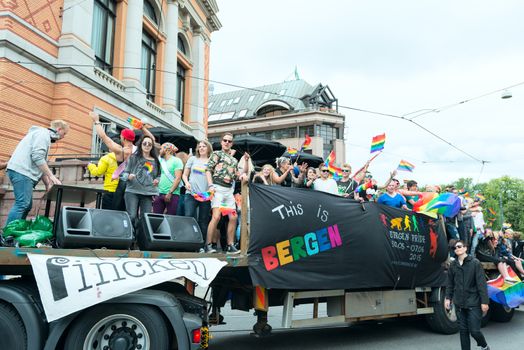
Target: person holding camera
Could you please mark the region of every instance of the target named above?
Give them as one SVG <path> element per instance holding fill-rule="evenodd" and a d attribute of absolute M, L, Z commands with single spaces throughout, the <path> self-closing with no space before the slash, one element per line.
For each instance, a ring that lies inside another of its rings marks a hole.
<path fill-rule="evenodd" d="M 461 348 L 463 350 L 471 350 L 470 335 L 476 340 L 477 344 L 481 349 L 486 350 L 490 349 L 480 329 L 483 315 L 489 310 L 489 299 L 487 291 L 487 284 L 483 268 L 479 260 L 467 254 L 467 246 L 464 241 L 459 240 L 455 243 L 454 248 L 457 258 L 451 262 L 448 272 L 448 279 L 446 288 L 445 307 L 447 310 L 451 310 L 451 303 L 455 304 L 455 309 L 459 324 Z"/>

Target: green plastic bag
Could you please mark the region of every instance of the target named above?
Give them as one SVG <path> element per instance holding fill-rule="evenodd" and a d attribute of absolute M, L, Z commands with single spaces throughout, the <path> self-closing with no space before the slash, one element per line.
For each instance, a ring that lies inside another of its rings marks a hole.
<path fill-rule="evenodd" d="M 3 232 L 4 237 L 7 237 L 12 236 L 16 238 L 25 233 L 29 230 L 31 225 L 31 221 L 20 219 L 11 222 L 7 225 L 4 227 Z"/>
<path fill-rule="evenodd" d="M 36 230 L 47 231 L 52 232 L 53 228 L 53 224 L 51 220 L 47 217 L 38 215 L 40 216 L 36 217 L 31 225 L 31 230 Z"/>
<path fill-rule="evenodd" d="M 53 237 L 53 233 L 49 231 L 33 230 L 20 236 L 16 239 L 21 247 L 35 247 L 39 243 L 45 242 Z"/>

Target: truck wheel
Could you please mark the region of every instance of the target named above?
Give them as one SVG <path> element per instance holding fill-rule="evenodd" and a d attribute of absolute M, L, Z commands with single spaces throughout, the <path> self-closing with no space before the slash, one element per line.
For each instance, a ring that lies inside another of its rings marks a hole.
<path fill-rule="evenodd" d="M 75 320 L 72 327 L 67 336 L 64 349 L 101 350 L 106 349 L 118 350 L 123 349 L 164 350 L 170 348 L 169 334 L 164 319 L 161 314 L 151 307 L 137 304 L 106 304 L 95 306 L 84 313 Z"/>
<path fill-rule="evenodd" d="M 439 333 L 446 334 L 453 334 L 458 332 L 459 328 L 454 306 L 450 310 L 446 310 L 444 306 L 444 301 L 445 295 L 443 287 L 440 291 L 440 296 L 438 302 L 432 303 L 431 305 L 434 309 L 434 313 L 426 315 L 426 320 L 432 330 Z"/>
<path fill-rule="evenodd" d="M 19 350 L 26 350 L 27 346 L 27 336 L 25 327 L 21 318 L 15 308 L 10 305 L 0 302 L 0 339 L 2 339 L 2 349 Z"/>
<path fill-rule="evenodd" d="M 491 318 L 493 321 L 500 322 L 509 322 L 513 317 L 515 309 L 504 306 L 501 304 L 494 302 L 490 302 Z"/>

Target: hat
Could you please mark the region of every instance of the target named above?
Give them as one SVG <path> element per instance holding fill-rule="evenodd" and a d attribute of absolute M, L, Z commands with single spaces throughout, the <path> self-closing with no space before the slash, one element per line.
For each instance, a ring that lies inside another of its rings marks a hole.
<path fill-rule="evenodd" d="M 178 150 L 178 149 L 174 144 L 167 142 L 163 144 L 162 143 L 161 150 L 165 152 L 167 150 L 171 150 L 171 153 L 175 154 Z"/>
<path fill-rule="evenodd" d="M 133 130 L 129 129 L 123 129 L 120 134 L 122 138 L 129 141 L 134 142 L 135 138 L 135 134 Z"/>

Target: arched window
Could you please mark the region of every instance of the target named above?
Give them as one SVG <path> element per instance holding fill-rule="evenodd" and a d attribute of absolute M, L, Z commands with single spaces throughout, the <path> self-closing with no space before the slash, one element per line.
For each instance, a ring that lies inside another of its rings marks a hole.
<path fill-rule="evenodd" d="M 114 38 L 116 15 L 116 0 L 94 0 L 93 16 L 92 35 L 92 40 L 91 44 L 95 54 L 95 62 L 96 66 L 111 74 L 112 72 L 114 44 Z"/>
<path fill-rule="evenodd" d="M 144 0 L 143 5 L 143 11 L 145 16 L 146 16 L 154 23 L 158 26 L 159 24 L 159 20 L 158 22 L 157 16 L 155 12 L 154 7 L 148 0 Z"/>
<path fill-rule="evenodd" d="M 178 50 L 183 53 L 183 54 L 187 56 L 187 49 L 184 40 L 180 34 L 178 34 Z"/>

